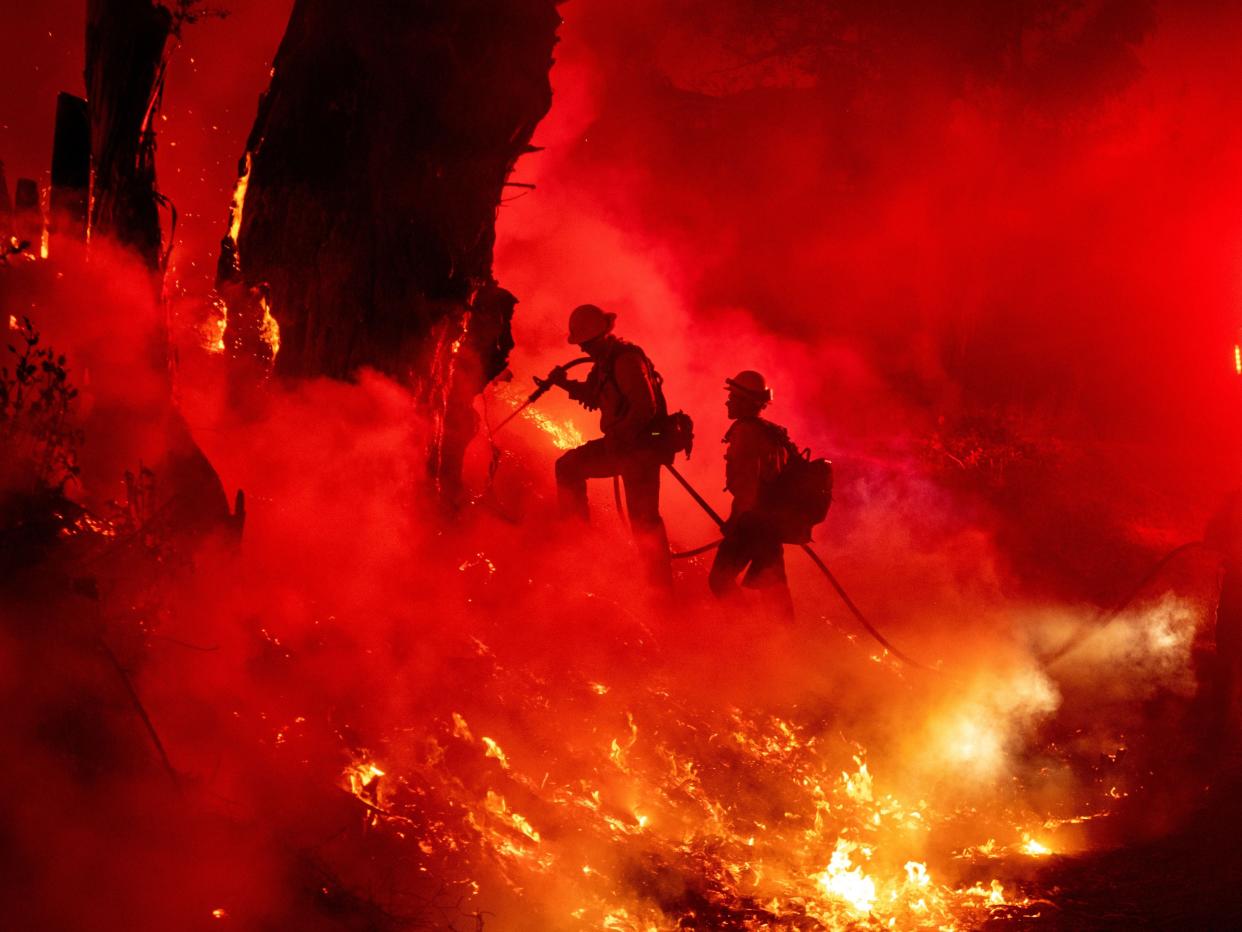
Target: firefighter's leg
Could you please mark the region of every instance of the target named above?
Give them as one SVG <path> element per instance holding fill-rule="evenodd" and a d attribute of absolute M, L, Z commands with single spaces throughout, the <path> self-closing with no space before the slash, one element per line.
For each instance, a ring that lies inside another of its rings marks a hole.
<path fill-rule="evenodd" d="M 738 577 L 751 561 L 751 557 L 746 539 L 733 532 L 729 532 L 716 551 L 708 579 L 709 588 L 716 597 L 723 600 L 735 600 L 741 597 L 741 590 L 737 581 Z"/>
<path fill-rule="evenodd" d="M 622 472 L 627 508 L 636 543 L 642 555 L 652 584 L 671 588 L 672 576 L 667 533 L 659 512 L 660 462 L 657 456 L 643 453 L 628 460 Z"/>
<path fill-rule="evenodd" d="M 750 536 L 752 561 L 742 584 L 757 591 L 766 610 L 773 616 L 785 621 L 792 621 L 794 617 L 793 603 L 787 580 L 783 547 L 778 528 L 770 522 L 757 516 L 745 525 Z"/>
<path fill-rule="evenodd" d="M 754 588 L 759 594 L 763 605 L 770 615 L 783 621 L 792 622 L 795 618 L 792 598 L 785 573 L 783 549 L 778 546 L 777 551 L 756 558 L 744 584 Z"/>
<path fill-rule="evenodd" d="M 591 478 L 602 478 L 617 474 L 613 458 L 608 455 L 602 439 L 596 439 L 568 451 L 558 458 L 555 465 L 559 510 L 562 517 L 577 519 L 585 522 L 589 520 L 589 509 L 587 495 L 587 480 Z"/>

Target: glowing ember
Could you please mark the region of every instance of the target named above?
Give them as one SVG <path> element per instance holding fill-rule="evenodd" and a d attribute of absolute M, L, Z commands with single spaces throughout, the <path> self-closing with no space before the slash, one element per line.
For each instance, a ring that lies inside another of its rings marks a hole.
<path fill-rule="evenodd" d="M 214 908 L 211 913 L 212 917 L 217 920 L 220 920 L 228 918 L 228 914 L 226 910 L 222 908 Z"/>
<path fill-rule="evenodd" d="M 511 826 L 537 845 L 541 839 L 539 833 L 524 816 L 511 810 L 504 797 L 489 790 L 485 803 L 486 810 L 503 822 Z"/>
<path fill-rule="evenodd" d="M 385 776 L 385 771 L 363 756 L 347 767 L 343 775 L 345 788 L 352 794 L 365 801 L 378 803 L 380 798 L 379 789 L 379 779 Z"/>
<path fill-rule="evenodd" d="M 486 747 L 485 757 L 497 759 L 503 769 L 509 769 L 509 764 L 506 755 L 499 745 L 491 738 L 484 736 L 480 739 Z"/>

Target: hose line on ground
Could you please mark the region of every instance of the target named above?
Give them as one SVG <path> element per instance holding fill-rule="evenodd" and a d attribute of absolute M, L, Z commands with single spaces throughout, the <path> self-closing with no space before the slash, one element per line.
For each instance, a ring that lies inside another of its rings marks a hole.
<path fill-rule="evenodd" d="M 1208 546 L 1202 541 L 1192 541 L 1178 546 L 1161 557 L 1131 590 L 1124 599 L 1107 612 L 1099 616 L 1095 623 L 1084 622 L 1058 649 L 1040 658 L 1040 663 L 1050 667 L 1091 638 L 1105 629 L 1125 611 L 1143 591 L 1171 562 L 1184 553 L 1194 549 Z"/>
<path fill-rule="evenodd" d="M 809 544 L 803 543 L 801 547 L 825 576 L 851 613 L 863 628 L 892 655 L 909 666 L 929 672 L 942 672 L 913 659 L 897 648 L 866 618 L 831 571 Z M 710 505 L 671 464 L 665 463 L 666 468 L 710 518 L 723 530 L 726 523 Z M 708 549 L 718 544 L 711 544 L 704 548 L 684 554 L 688 555 Z"/>

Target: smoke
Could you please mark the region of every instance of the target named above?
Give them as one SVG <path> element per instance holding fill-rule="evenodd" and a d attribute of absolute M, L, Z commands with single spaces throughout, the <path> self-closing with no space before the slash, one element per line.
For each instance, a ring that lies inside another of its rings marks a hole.
<path fill-rule="evenodd" d="M 1125 591 L 1162 549 L 1194 535 L 1230 477 L 1238 184 L 1231 18 L 1193 4 L 923 5 L 573 1 L 564 5 L 553 110 L 513 180 L 529 183 L 501 207 L 497 278 L 519 296 L 512 385 L 492 387 L 480 404 L 494 425 L 523 397 L 527 377 L 567 358 L 564 319 L 576 303 L 600 303 L 658 364 L 671 403 L 694 414 L 699 439 L 685 475 L 722 506 L 723 378 L 757 367 L 776 389 L 771 416 L 836 465 L 837 499 L 816 545 L 870 619 L 937 674 L 903 668 L 863 634 L 814 567 L 791 547 L 787 560 L 802 627 L 779 630 L 753 606 L 725 614 L 703 592 L 708 557 L 678 564 L 678 605 L 652 605 L 605 482 L 592 489 L 596 526 L 579 534 L 553 519 L 553 433 L 524 417 L 471 447 L 467 481 L 482 497 L 462 514 L 443 515 L 421 488 L 424 429 L 404 388 L 379 376 L 268 386 L 262 404 L 242 417 L 231 405 L 221 360 L 200 346 L 198 328 L 243 137 L 286 11 L 283 4 L 193 26 L 170 74 L 159 171 L 183 218 L 173 277 L 179 408 L 230 497 L 245 489 L 248 521 L 240 551 L 223 539 L 189 550 L 188 568 L 141 549 L 88 572 L 101 594 L 15 602 L 3 608 L 11 754 L 3 832 L 19 852 L 4 901 L 29 888 L 24 926 L 213 927 L 216 908 L 243 928 L 330 928 L 382 905 L 434 928 L 462 922 L 458 896 L 497 929 L 637 928 L 641 918 L 803 900 L 842 850 L 883 884 L 925 860 L 939 883 L 963 887 L 990 879 L 954 856 L 969 847 L 1016 850 L 1026 834 L 1062 851 L 1090 842 L 1090 826 L 1046 827 L 1140 788 L 1151 758 L 1119 748 L 1176 733 L 1188 700 L 1210 566 L 1165 600 L 1141 603 L 1055 667 L 1038 659 L 1099 618 L 1089 603 Z M 144 413 L 168 385 L 147 351 L 155 311 L 141 272 L 94 243 L 94 269 L 47 265 L 20 300 L 91 387 L 81 402 L 85 426 L 103 394 L 132 430 L 88 429 L 93 503 L 118 495 L 121 470 L 159 459 Z M 53 631 L 100 630 L 125 661 L 184 787 L 174 793 L 114 671 L 80 642 L 28 645 L 16 635 L 35 617 Z M 711 540 L 716 528 L 669 482 L 662 505 L 677 550 Z M 554 392 L 538 403 L 547 424 L 593 435 L 593 417 Z M 88 874 L 77 904 L 60 894 Z"/>
<path fill-rule="evenodd" d="M 1233 18 L 1198 7 L 1107 3 L 940 9 L 808 4 L 702 6 L 567 4 L 556 71 L 557 105 L 537 139 L 549 148 L 521 162 L 517 174 L 539 188 L 502 208 L 501 274 L 524 299 L 518 343 L 537 369 L 551 360 L 566 308 L 588 299 L 619 311 L 622 329 L 647 347 L 668 378 L 672 395 L 700 418 L 708 448 L 720 425 L 718 384 L 739 368 L 762 367 L 777 389 L 774 416 L 838 461 L 841 511 L 855 511 L 851 490 L 883 469 L 931 473 L 995 532 L 1013 585 L 1035 592 L 1101 598 L 1141 570 L 1161 548 L 1193 535 L 1231 478 L 1236 245 L 1230 217 L 1238 195 L 1226 114 L 1232 105 L 1220 40 L 1238 28 Z"/>

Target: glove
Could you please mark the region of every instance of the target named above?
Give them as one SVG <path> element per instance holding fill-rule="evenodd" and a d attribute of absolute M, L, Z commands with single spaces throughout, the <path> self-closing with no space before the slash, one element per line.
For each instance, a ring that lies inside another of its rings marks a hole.
<path fill-rule="evenodd" d="M 567 369 L 563 366 L 557 366 L 551 370 L 545 382 L 563 388 L 568 386 Z"/>

